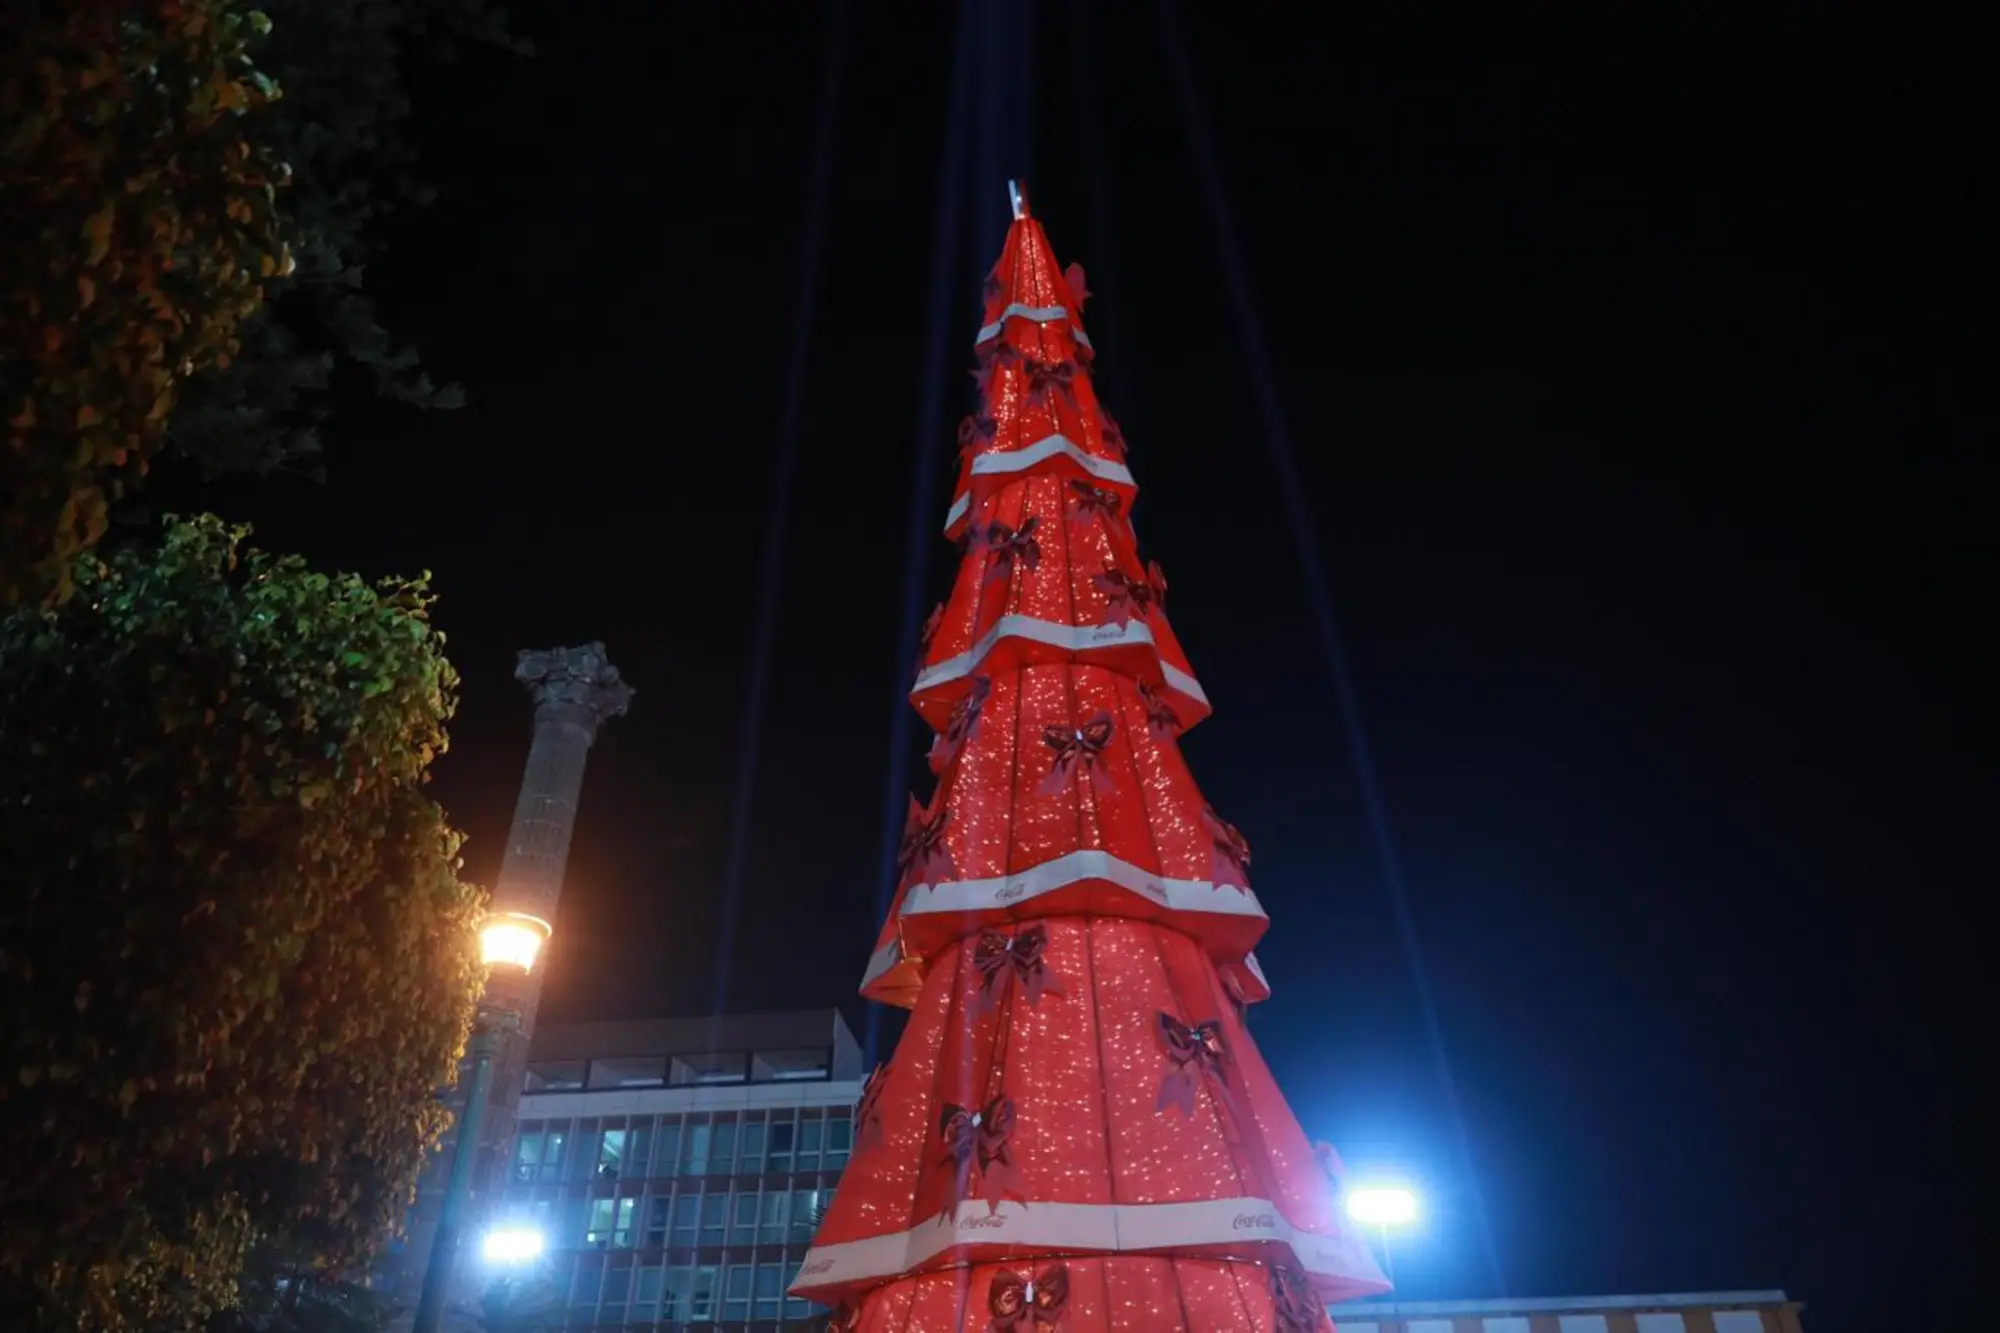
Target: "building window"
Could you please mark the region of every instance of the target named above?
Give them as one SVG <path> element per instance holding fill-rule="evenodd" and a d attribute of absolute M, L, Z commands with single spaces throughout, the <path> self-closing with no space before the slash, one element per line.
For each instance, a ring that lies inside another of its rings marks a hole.
<path fill-rule="evenodd" d="M 586 1087 L 593 1090 L 601 1089 L 658 1087 L 664 1084 L 667 1060 L 664 1056 L 647 1056 L 599 1059 L 589 1060 Z"/>
<path fill-rule="evenodd" d="M 809 1242 L 817 1228 L 820 1217 L 818 1200 L 815 1191 L 806 1189 L 792 1191 L 790 1211 L 793 1239 L 803 1242 Z"/>
<path fill-rule="evenodd" d="M 798 1133 L 798 1149 L 795 1169 L 801 1173 L 818 1171 L 824 1132 L 824 1122 L 816 1111 L 802 1112 Z"/>
<path fill-rule="evenodd" d="M 662 1291 L 662 1268 L 655 1266 L 638 1269 L 632 1312 L 633 1321 L 639 1323 L 652 1323 L 657 1314 Z"/>
<path fill-rule="evenodd" d="M 737 1123 L 734 1113 L 721 1113 L 716 1116 L 711 1138 L 710 1174 L 731 1175 L 735 1164 Z"/>
<path fill-rule="evenodd" d="M 827 1124 L 827 1136 L 824 1168 L 829 1171 L 836 1171 L 844 1168 L 848 1161 L 852 1145 L 852 1122 L 848 1113 L 838 1112 L 830 1115 Z"/>
<path fill-rule="evenodd" d="M 619 1179 L 627 1166 L 628 1130 L 621 1128 L 605 1128 L 600 1135 L 595 1176 L 600 1179 Z"/>
<path fill-rule="evenodd" d="M 762 1196 L 760 1212 L 762 1242 L 767 1245 L 782 1244 L 785 1238 L 787 1203 L 787 1196 L 782 1189 L 773 1189 Z"/>
<path fill-rule="evenodd" d="M 718 1280 L 718 1269 L 714 1266 L 699 1266 L 694 1269 L 689 1301 L 688 1318 L 691 1322 L 709 1322 L 714 1319 Z"/>
<path fill-rule="evenodd" d="M 691 1298 L 693 1278 L 692 1269 L 685 1267 L 677 1267 L 664 1270 L 661 1318 L 668 1321 L 680 1321 L 688 1318 L 692 1302 Z"/>
<path fill-rule="evenodd" d="M 745 1113 L 739 1138 L 740 1158 L 739 1174 L 754 1175 L 763 1174 L 764 1159 L 768 1126 L 762 1112 Z"/>
<path fill-rule="evenodd" d="M 604 1274 L 599 1321 L 609 1323 L 623 1323 L 625 1318 L 625 1307 L 629 1294 L 632 1273 L 630 1269 L 613 1267 Z"/>
<path fill-rule="evenodd" d="M 632 1120 L 626 1161 L 621 1168 L 623 1178 L 633 1180 L 644 1180 L 650 1176 L 650 1167 L 653 1121 L 649 1116 Z"/>
<path fill-rule="evenodd" d="M 779 1317 L 784 1287 L 784 1271 L 781 1265 L 772 1263 L 758 1265 L 756 1272 L 754 1318 L 761 1320 L 773 1320 Z"/>
<path fill-rule="evenodd" d="M 757 1082 L 824 1080 L 831 1075 L 831 1050 L 826 1048 L 758 1052 L 751 1059 L 751 1080 Z"/>
<path fill-rule="evenodd" d="M 534 1062 L 527 1066 L 524 1081 L 524 1093 L 537 1093 L 578 1090 L 584 1086 L 587 1062 L 581 1061 Z"/>
<path fill-rule="evenodd" d="M 698 1193 L 684 1192 L 674 1197 L 671 1214 L 672 1224 L 670 1243 L 674 1248 L 691 1248 L 695 1245 L 700 1202 Z"/>
<path fill-rule="evenodd" d="M 701 1227 L 700 1244 L 705 1245 L 720 1245 L 724 1243 L 728 1216 L 729 1196 L 725 1191 L 703 1195 L 700 1216 Z"/>
<path fill-rule="evenodd" d="M 733 1214 L 728 1243 L 733 1246 L 750 1246 L 755 1244 L 757 1231 L 759 1211 L 759 1195 L 754 1187 L 749 1187 L 734 1195 Z"/>
<path fill-rule="evenodd" d="M 599 1281 L 602 1275 L 601 1260 L 579 1263 L 572 1281 L 569 1304 L 572 1309 L 590 1310 L 596 1306 Z"/>
<path fill-rule="evenodd" d="M 739 1264 L 728 1267 L 725 1277 L 722 1319 L 729 1322 L 739 1322 L 748 1318 L 753 1272 L 751 1266 Z"/>
<path fill-rule="evenodd" d="M 656 1249 L 665 1247 L 670 1209 L 670 1199 L 664 1195 L 655 1195 L 649 1200 L 646 1218 L 644 1245 L 648 1248 Z"/>
<path fill-rule="evenodd" d="M 792 1169 L 792 1157 L 795 1140 L 796 1126 L 788 1119 L 774 1119 L 769 1128 L 769 1148 L 768 1171 L 772 1174 L 789 1174 Z"/>
<path fill-rule="evenodd" d="M 671 1060 L 669 1082 L 676 1086 L 744 1083 L 747 1079 L 747 1056 L 733 1053 L 696 1056 L 676 1056 Z"/>
<path fill-rule="evenodd" d="M 514 1177 L 518 1182 L 532 1182 L 538 1177 L 541 1159 L 545 1148 L 547 1132 L 540 1129 L 533 1129 L 522 1133 L 517 1141 Z"/>
<path fill-rule="evenodd" d="M 600 1121 L 593 1119 L 578 1122 L 569 1159 L 569 1168 L 565 1178 L 575 1182 L 583 1182 L 595 1178 L 599 1161 Z"/>
<path fill-rule="evenodd" d="M 690 1122 L 686 1127 L 682 1137 L 681 1168 L 680 1173 L 685 1176 L 699 1176 L 707 1174 L 712 1140 L 711 1127 L 704 1117 Z"/>
<path fill-rule="evenodd" d="M 682 1128 L 681 1118 L 676 1116 L 662 1117 L 658 1133 L 657 1174 L 664 1177 L 672 1177 L 677 1174 Z"/>
<path fill-rule="evenodd" d="M 603 1248 L 608 1245 L 618 1248 L 631 1248 L 635 1239 L 634 1226 L 637 1198 L 597 1199 L 590 1201 L 589 1219 L 584 1238 L 585 1246 Z"/>

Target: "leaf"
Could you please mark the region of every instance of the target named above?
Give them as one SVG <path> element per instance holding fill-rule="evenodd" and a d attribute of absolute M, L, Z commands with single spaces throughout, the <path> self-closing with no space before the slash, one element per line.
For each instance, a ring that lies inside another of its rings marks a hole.
<path fill-rule="evenodd" d="M 85 223 L 82 230 L 82 237 L 86 244 L 86 262 L 93 266 L 101 264 L 108 254 L 116 215 L 116 201 L 108 198 L 103 204 Z"/>

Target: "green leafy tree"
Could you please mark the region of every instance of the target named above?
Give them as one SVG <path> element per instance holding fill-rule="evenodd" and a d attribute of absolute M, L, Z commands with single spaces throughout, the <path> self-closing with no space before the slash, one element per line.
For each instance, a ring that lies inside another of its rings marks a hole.
<path fill-rule="evenodd" d="M 207 473 L 317 471 L 319 436 L 340 367 L 352 367 L 386 397 L 420 407 L 457 407 L 463 394 L 431 382 L 413 351 L 385 330 L 363 280 L 389 215 L 426 198 L 408 136 L 408 68 L 474 42 L 522 50 L 487 0 L 211 0 L 0 0 L 0 378 L 0 601 L 65 595 L 72 558 L 101 538 L 111 513 L 165 451 L 194 459 Z"/>
<path fill-rule="evenodd" d="M 0 599 L 65 591 L 71 559 L 103 534 L 110 502 L 145 471 L 164 439 L 167 418 L 189 376 L 231 363 L 242 326 L 263 300 L 266 284 L 292 267 L 275 202 L 285 169 L 255 147 L 247 131 L 279 91 L 250 61 L 249 43 L 269 26 L 263 15 L 228 0 L 4 0 L 0 10 L 0 312 Z"/>
<path fill-rule="evenodd" d="M 474 935 L 483 896 L 458 878 L 458 839 L 425 789 L 429 768 L 444 747 L 456 689 L 421 579 L 372 583 L 248 549 L 245 531 L 207 519 L 169 522 L 162 545 L 81 560 L 69 601 L 0 617 L 0 1192 L 0 1328 L 163 1333 L 194 1327 L 231 1304 L 252 1253 L 283 1254 L 293 1281 L 360 1265 L 408 1207 L 417 1171 L 449 1117 L 435 1093 L 453 1078 L 481 978 Z"/>

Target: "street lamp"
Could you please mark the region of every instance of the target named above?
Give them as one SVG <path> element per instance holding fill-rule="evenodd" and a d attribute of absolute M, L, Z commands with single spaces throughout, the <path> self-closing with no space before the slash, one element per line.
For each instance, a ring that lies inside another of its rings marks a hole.
<path fill-rule="evenodd" d="M 513 1265 L 531 1262 L 542 1255 L 545 1243 L 544 1235 L 536 1229 L 518 1227 L 501 1227 L 487 1232 L 482 1243 L 482 1256 L 490 1263 L 501 1265 Z"/>
<path fill-rule="evenodd" d="M 463 1212 L 478 1148 L 481 1123 L 492 1083 L 493 1069 L 507 1034 L 520 1028 L 518 1012 L 482 998 L 476 1012 L 470 1042 L 472 1071 L 459 1123 L 453 1158 L 411 1333 L 437 1333 L 458 1249 Z M 523 913 L 491 913 L 482 925 L 479 937 L 482 962 L 490 980 L 499 975 L 526 976 L 551 932 L 548 923 Z"/>
<path fill-rule="evenodd" d="M 1346 1204 L 1349 1215 L 1357 1223 L 1374 1228 L 1380 1243 L 1385 1274 L 1393 1286 L 1394 1280 L 1393 1262 L 1389 1242 L 1389 1232 L 1392 1227 L 1403 1228 L 1415 1222 L 1418 1213 L 1417 1200 L 1413 1190 L 1397 1185 L 1382 1184 L 1352 1187 L 1346 1193 Z"/>

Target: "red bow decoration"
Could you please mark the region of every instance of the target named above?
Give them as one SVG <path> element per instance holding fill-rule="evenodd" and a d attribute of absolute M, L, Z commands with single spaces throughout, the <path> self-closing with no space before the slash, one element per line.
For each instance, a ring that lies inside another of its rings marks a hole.
<path fill-rule="evenodd" d="M 1148 560 L 1146 568 L 1146 583 L 1151 592 L 1153 603 L 1163 609 L 1168 585 L 1162 568 L 1157 560 Z"/>
<path fill-rule="evenodd" d="M 982 413 L 974 413 L 963 418 L 958 428 L 957 435 L 961 456 L 969 459 L 978 449 L 991 443 L 996 438 L 998 426 L 996 421 Z"/>
<path fill-rule="evenodd" d="M 899 888 L 914 883 L 936 884 L 956 877 L 956 867 L 944 839 L 944 830 L 950 812 L 941 805 L 934 818 L 912 795 L 898 856 Z"/>
<path fill-rule="evenodd" d="M 975 367 L 970 373 L 977 382 L 982 393 L 989 393 L 995 375 L 1003 367 L 1020 365 L 1026 359 L 1021 351 L 1008 342 L 1004 334 L 978 346 L 975 352 Z"/>
<path fill-rule="evenodd" d="M 1069 784 L 1077 767 L 1081 765 L 1089 771 L 1093 787 L 1102 792 L 1112 787 L 1111 777 L 1100 761 L 1115 731 L 1115 723 L 1108 713 L 1100 712 L 1087 722 L 1078 727 L 1046 726 L 1043 733 L 1044 744 L 1056 753 L 1051 770 L 1035 790 L 1038 795 L 1047 796 L 1056 794 Z"/>
<path fill-rule="evenodd" d="M 1073 262 L 1065 269 L 1064 278 L 1070 296 L 1072 309 L 1075 314 L 1080 315 L 1085 303 L 1093 294 L 1087 287 L 1085 270 L 1081 264 Z"/>
<path fill-rule="evenodd" d="M 1044 993 L 1065 994 L 1060 979 L 1047 968 L 1044 958 L 1047 942 L 1046 928 L 1039 923 L 1024 928 L 1012 937 L 993 931 L 984 932 L 975 947 L 973 961 L 975 973 L 981 978 L 981 990 L 973 1006 L 975 1016 L 991 1012 L 1011 985 L 1018 981 L 1029 1003 L 1036 1006 Z"/>
<path fill-rule="evenodd" d="M 1143 618 L 1153 602 L 1154 594 L 1150 585 L 1113 566 L 1108 566 L 1103 572 L 1092 576 L 1092 583 L 1107 599 L 1105 621 L 1125 629 L 1134 617 Z"/>
<path fill-rule="evenodd" d="M 1041 405 L 1046 403 L 1051 393 L 1058 391 L 1075 406 L 1074 383 L 1076 368 L 1074 362 L 1066 358 L 1052 362 L 1029 362 L 1027 400 L 1032 405 Z"/>
<path fill-rule="evenodd" d="M 1114 523 L 1121 515 L 1123 498 L 1118 491 L 1073 478 L 1068 486 L 1073 505 L 1072 518 L 1085 519 L 1095 514 L 1108 523 Z"/>
<path fill-rule="evenodd" d="M 1273 1265 L 1270 1270 L 1273 1302 L 1279 1333 L 1315 1333 L 1322 1328 L 1325 1312 L 1304 1273 L 1289 1265 Z"/>
<path fill-rule="evenodd" d="M 855 1112 L 855 1136 L 857 1152 L 879 1143 L 882 1138 L 881 1111 L 879 1105 L 888 1076 L 888 1065 L 879 1063 L 865 1081 Z"/>
<path fill-rule="evenodd" d="M 978 675 L 970 681 L 967 693 L 956 704 L 945 729 L 934 741 L 928 757 L 933 772 L 941 774 L 956 757 L 976 727 L 983 706 L 992 689 L 991 678 Z"/>
<path fill-rule="evenodd" d="M 1035 1327 L 1054 1327 L 1062 1321 L 1066 1312 L 1068 1285 L 1066 1264 L 1057 1263 L 1041 1269 L 1025 1280 L 1011 1269 L 1001 1269 L 994 1274 L 989 1287 L 988 1306 L 991 1317 L 988 1333 L 1010 1333 L 1014 1330 L 1029 1330 Z"/>
<path fill-rule="evenodd" d="M 940 1109 L 940 1133 L 946 1150 L 938 1165 L 952 1169 L 951 1181 L 940 1223 L 945 1224 L 954 1219 L 959 1205 L 968 1197 L 972 1174 L 976 1168 L 982 1180 L 979 1196 L 988 1204 L 990 1216 L 1003 1198 L 1026 1202 L 1019 1188 L 1008 1145 L 1016 1118 L 1013 1100 L 998 1094 L 976 1112 L 948 1103 Z"/>
<path fill-rule="evenodd" d="M 993 558 L 985 579 L 987 583 L 1011 577 L 1017 561 L 1031 571 L 1037 569 L 1041 552 L 1038 540 L 1033 534 L 1041 521 L 1039 515 L 1030 515 L 1018 529 L 997 521 L 987 527 L 983 535 L 985 544 Z"/>
<path fill-rule="evenodd" d="M 1170 704 L 1148 684 L 1142 681 L 1137 688 L 1147 719 L 1149 729 L 1154 736 L 1162 739 L 1172 737 L 1178 730 L 1180 725 L 1178 716 Z"/>
<path fill-rule="evenodd" d="M 922 626 L 920 632 L 920 657 L 927 654 L 941 623 L 945 610 L 945 604 L 940 602 L 934 608 Z"/>
<path fill-rule="evenodd" d="M 1169 1068 L 1160 1086 L 1156 1107 L 1158 1112 L 1171 1105 L 1179 1106 L 1185 1115 L 1194 1114 L 1196 1081 L 1200 1075 L 1208 1075 L 1219 1100 L 1230 1100 L 1226 1080 L 1227 1050 L 1219 1021 L 1210 1020 L 1191 1026 L 1163 1012 L 1156 1015 L 1156 1032 L 1169 1061 Z"/>
<path fill-rule="evenodd" d="M 1099 431 L 1101 442 L 1113 455 L 1121 460 L 1127 455 L 1128 448 L 1121 429 L 1111 415 L 1100 407 L 1100 424 Z"/>
<path fill-rule="evenodd" d="M 1211 880 L 1216 888 L 1231 887 L 1248 893 L 1247 873 L 1251 860 L 1251 850 L 1241 832 L 1220 817 L 1211 806 L 1204 809 L 1202 823 L 1211 838 Z"/>

